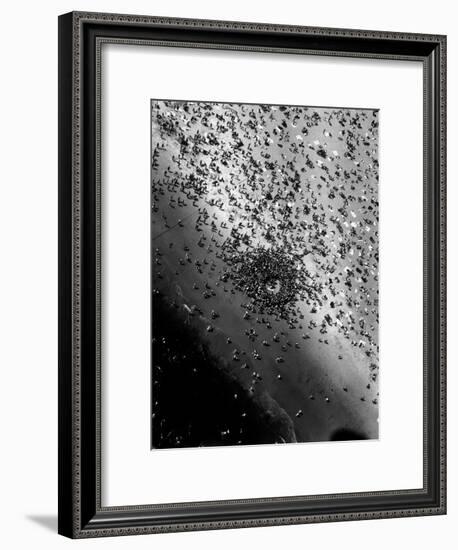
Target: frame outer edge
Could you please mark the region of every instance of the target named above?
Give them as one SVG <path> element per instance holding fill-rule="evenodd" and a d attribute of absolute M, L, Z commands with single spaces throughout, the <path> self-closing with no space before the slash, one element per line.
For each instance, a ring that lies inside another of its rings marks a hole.
<path fill-rule="evenodd" d="M 81 75 L 82 53 L 82 21 L 77 12 L 71 12 L 72 18 L 72 142 L 72 203 L 73 237 L 72 262 L 73 290 L 72 316 L 73 320 L 72 347 L 73 389 L 72 401 L 74 420 L 72 436 L 73 446 L 72 460 L 73 490 L 72 498 L 73 512 L 72 538 L 81 538 L 83 532 L 81 502 L 82 502 L 81 467 L 81 334 L 82 327 L 81 302 L 81 251 L 82 243 L 81 239 L 82 227 L 81 211 L 82 203 L 82 142 L 81 138 L 82 126 L 82 88 Z"/>
<path fill-rule="evenodd" d="M 288 24 L 281 24 L 224 20 L 182 18 L 163 16 L 152 16 L 133 14 L 128 14 L 82 11 L 72 11 L 73 16 L 82 21 L 112 24 L 123 23 L 134 26 L 142 24 L 172 26 L 191 27 L 205 29 L 241 30 L 259 32 L 275 32 L 323 35 L 336 37 L 373 38 L 391 40 L 395 39 L 407 41 L 430 42 L 441 42 L 446 35 L 414 33 L 363 29 L 303 26 Z"/>
<path fill-rule="evenodd" d="M 59 389 L 58 410 L 58 435 L 59 439 L 58 462 L 58 533 L 73 538 L 73 527 L 74 507 L 73 503 L 74 485 L 73 468 L 74 454 L 73 423 L 75 418 L 73 404 L 73 382 L 72 333 L 74 322 L 72 307 L 73 295 L 73 217 L 72 202 L 73 122 L 72 118 L 74 97 L 73 93 L 72 14 L 67 14 L 59 17 L 58 26 L 58 43 L 59 47 L 58 58 L 59 83 L 58 90 L 58 146 L 59 150 L 58 159 L 58 227 L 59 231 L 58 244 L 59 263 L 58 348 L 58 385 Z"/>

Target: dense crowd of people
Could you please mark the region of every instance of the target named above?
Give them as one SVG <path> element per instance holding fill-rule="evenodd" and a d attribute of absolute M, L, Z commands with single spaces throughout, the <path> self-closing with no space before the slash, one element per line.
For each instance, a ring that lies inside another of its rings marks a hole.
<path fill-rule="evenodd" d="M 200 276 L 211 273 L 217 284 L 201 284 L 201 277 L 192 286 L 196 294 L 188 308 L 217 320 L 219 313 L 212 301 L 219 291 L 246 295 L 240 315 L 242 319 L 255 318 L 264 325 L 271 325 L 271 319 L 282 320 L 292 329 L 300 329 L 304 339 L 316 338 L 324 345 L 329 345 L 328 332 L 337 332 L 353 346 L 362 350 L 370 383 L 377 380 L 378 364 L 378 112 L 374 110 L 170 101 L 152 101 L 153 288 L 162 275 L 161 260 L 167 249 L 178 246 L 177 231 L 183 231 L 193 243 L 184 247 L 175 273 L 178 279 L 185 266 L 191 266 Z M 282 344 L 273 330 L 272 337 L 259 342 L 255 353 L 260 357 L 259 345 L 278 346 L 278 360 L 282 360 Z M 241 325 L 233 330 L 245 330 L 249 342 L 256 342 L 256 329 L 247 330 Z M 210 322 L 208 332 L 214 328 Z"/>

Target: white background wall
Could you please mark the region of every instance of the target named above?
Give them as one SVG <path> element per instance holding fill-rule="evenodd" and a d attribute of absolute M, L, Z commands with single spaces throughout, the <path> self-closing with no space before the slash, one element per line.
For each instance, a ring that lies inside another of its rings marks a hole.
<path fill-rule="evenodd" d="M 63 548 L 75 544 L 87 547 L 174 548 L 184 545 L 189 548 L 210 548 L 254 545 L 265 548 L 316 546 L 323 549 L 340 547 L 380 549 L 390 547 L 451 548 L 456 537 L 455 525 L 458 519 L 458 485 L 455 465 L 458 457 L 457 401 L 453 393 L 457 385 L 457 323 L 453 308 L 458 305 L 456 288 L 452 283 L 458 276 L 457 245 L 457 169 L 453 156 L 458 144 L 453 121 L 457 121 L 458 37 L 453 2 L 444 0 L 407 2 L 388 0 L 373 2 L 359 0 L 314 2 L 284 0 L 280 2 L 237 0 L 224 2 L 173 0 L 161 3 L 136 0 L 125 1 L 111 0 L 48 0 L 44 2 L 11 2 L 2 6 L 0 42 L 0 152 L 0 361 L 2 377 L 0 384 L 0 540 L 3 548 Z M 449 84 L 449 339 L 449 516 L 192 533 L 72 542 L 56 535 L 57 485 L 57 15 L 72 10 L 84 10 L 202 18 L 448 34 Z"/>

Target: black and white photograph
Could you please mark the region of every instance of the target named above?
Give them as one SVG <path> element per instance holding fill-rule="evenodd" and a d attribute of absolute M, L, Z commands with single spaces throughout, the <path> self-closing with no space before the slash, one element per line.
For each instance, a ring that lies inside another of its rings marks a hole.
<path fill-rule="evenodd" d="M 268 535 L 268 547 L 286 546 L 299 524 L 323 523 L 304 527 L 309 544 L 336 546 L 362 524 L 357 542 L 388 547 L 389 520 L 364 527 L 368 520 L 399 518 L 392 538 L 437 548 L 431 525 L 447 513 L 446 350 L 446 72 L 447 28 L 430 9 L 422 25 L 397 5 L 394 11 L 352 10 L 335 2 L 330 10 L 314 6 L 295 16 L 282 6 L 282 17 L 264 22 L 269 6 L 254 18 L 212 19 L 207 10 L 174 16 L 72 11 L 59 16 L 58 130 L 59 250 L 58 337 L 58 533 L 69 538 L 94 538 L 227 529 L 227 536 L 237 528 L 285 526 L 275 540 Z M 41 192 L 47 179 L 32 177 L 34 192 Z M 264 545 L 256 529 L 247 544 Z M 36 196 L 27 192 L 27 206 L 37 208 Z M 30 311 L 18 308 L 18 327 Z M 40 501 L 53 491 L 33 491 Z M 13 219 L 5 235 L 14 233 L 18 225 Z M 23 382 L 5 387 L 27 389 Z M 34 376 L 43 376 L 32 361 Z M 357 25 L 367 18 L 374 26 Z"/>
<path fill-rule="evenodd" d="M 458 463 L 458 367 L 458 290 L 450 281 L 458 280 L 458 166 L 452 154 L 457 150 L 458 31 L 455 4 L 449 0 L 370 3 L 359 0 L 318 2 L 92 0 L 21 1 L 2 4 L 1 169 L 1 398 L 0 508 L 2 549 L 8 550 L 119 550 L 256 550 L 338 549 L 365 550 L 450 550 L 458 521 L 458 475 L 447 465 Z"/>
<path fill-rule="evenodd" d="M 360 0 L 327 3 L 193 0 L 149 3 L 147 0 L 8 2 L 3 7 L 2 160 L 2 261 L 2 417 L 1 491 L 2 547 L 8 550 L 39 548 L 62 550 L 80 538 L 83 547 L 173 550 L 275 549 L 305 546 L 378 550 L 397 549 L 401 540 L 417 550 L 450 549 L 458 518 L 458 479 L 446 464 L 458 462 L 458 401 L 446 391 L 458 385 L 458 370 L 446 366 L 458 364 L 457 290 L 446 281 L 458 279 L 458 217 L 454 214 L 458 199 L 457 168 L 447 150 L 458 150 L 458 136 L 446 113 L 455 115 L 458 78 L 456 17 L 448 0 L 410 4 L 387 0 L 377 8 Z"/>
<path fill-rule="evenodd" d="M 338 107 L 259 104 L 153 99 L 151 103 L 151 277 L 152 298 L 151 449 L 362 440 L 379 438 L 379 150 L 379 111 L 377 107 Z"/>

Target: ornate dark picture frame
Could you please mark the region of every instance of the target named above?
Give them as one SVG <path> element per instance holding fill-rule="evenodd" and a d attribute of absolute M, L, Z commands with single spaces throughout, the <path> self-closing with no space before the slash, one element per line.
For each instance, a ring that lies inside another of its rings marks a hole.
<path fill-rule="evenodd" d="M 74 12 L 59 17 L 59 528 L 59 534 L 74 538 L 318 522 L 444 514 L 446 510 L 446 293 L 445 287 L 446 113 L 446 36 L 274 25 Z M 366 493 L 320 495 L 162 505 L 107 507 L 101 505 L 100 414 L 100 288 L 101 282 L 100 173 L 100 53 L 102 43 L 145 44 L 269 52 L 421 61 L 423 65 L 424 115 L 424 384 L 424 488 Z"/>

